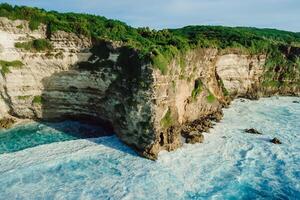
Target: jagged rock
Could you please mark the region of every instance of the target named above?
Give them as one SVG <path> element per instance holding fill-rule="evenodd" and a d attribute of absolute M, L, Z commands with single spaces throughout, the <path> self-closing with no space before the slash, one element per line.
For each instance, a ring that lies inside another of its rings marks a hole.
<path fill-rule="evenodd" d="M 282 144 L 282 143 L 279 139 L 275 137 L 276 138 L 274 138 L 271 140 L 269 141 L 275 144 Z"/>
<path fill-rule="evenodd" d="M 202 122 L 199 122 L 201 123 L 194 128 L 200 132 L 208 132 L 210 128 L 212 128 L 213 125 L 211 121 L 208 121 L 207 119 L 203 119 L 205 120 L 202 120 Z"/>
<path fill-rule="evenodd" d="M 220 111 L 218 111 L 214 113 L 209 116 L 209 119 L 216 122 L 220 122 L 223 117 L 223 113 L 221 109 Z"/>
<path fill-rule="evenodd" d="M 0 120 L 0 130 L 2 128 L 7 129 L 12 127 L 15 122 L 15 120 L 11 118 L 4 118 Z"/>
<path fill-rule="evenodd" d="M 249 128 L 251 129 L 245 129 L 246 134 L 247 133 L 254 134 L 262 135 L 262 133 L 253 128 Z"/>
<path fill-rule="evenodd" d="M 197 143 L 202 143 L 204 141 L 204 137 L 203 134 L 197 131 L 194 131 L 190 133 L 186 136 L 186 143 L 194 144 Z"/>

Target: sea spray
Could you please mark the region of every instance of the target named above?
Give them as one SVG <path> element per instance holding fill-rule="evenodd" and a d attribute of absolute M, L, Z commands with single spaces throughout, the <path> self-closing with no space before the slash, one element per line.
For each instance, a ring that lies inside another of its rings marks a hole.
<path fill-rule="evenodd" d="M 0 199 L 145 199 L 228 199 L 232 198 L 245 199 L 263 198 L 268 199 L 297 199 L 300 195 L 300 156 L 300 131 L 300 104 L 292 103 L 299 98 L 281 97 L 274 97 L 253 101 L 245 101 L 235 100 L 229 108 L 224 110 L 224 119 L 205 135 L 205 140 L 203 144 L 187 145 L 173 152 L 162 152 L 156 162 L 142 158 L 118 140 L 116 136 L 93 139 L 79 139 L 42 145 L 11 153 L 0 154 Z M 244 129 L 254 128 L 260 131 L 262 135 L 245 134 Z M 276 136 L 282 141 L 282 145 L 275 145 L 269 141 Z"/>

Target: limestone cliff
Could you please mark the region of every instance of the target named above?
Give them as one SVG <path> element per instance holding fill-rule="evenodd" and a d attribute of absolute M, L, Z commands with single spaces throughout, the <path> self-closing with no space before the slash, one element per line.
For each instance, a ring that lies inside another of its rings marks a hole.
<path fill-rule="evenodd" d="M 163 74 L 148 61 L 141 59 L 137 50 L 124 46 L 120 43 L 105 41 L 96 42 L 86 37 L 59 31 L 48 36 L 46 26 L 41 25 L 37 31 L 31 31 L 28 27 L 28 22 L 19 20 L 11 21 L 5 18 L 0 18 L 0 60 L 4 62 L 20 61 L 23 65 L 18 67 L 9 66 L 9 70 L 0 74 L 0 118 L 10 116 L 40 120 L 62 120 L 70 118 L 90 120 L 113 129 L 120 139 L 144 156 L 154 160 L 161 150 L 173 150 L 181 146 L 185 142 L 201 142 L 203 138 L 200 132 L 207 131 L 212 125 L 211 120 L 219 121 L 222 116 L 222 108 L 228 105 L 233 98 L 238 97 L 257 98 L 261 96 L 278 93 L 287 94 L 300 94 L 299 85 L 297 81 L 292 88 L 288 86 L 281 91 L 262 85 L 266 71 L 265 67 L 266 55 L 247 55 L 233 52 L 225 54 L 216 49 L 195 49 L 188 52 L 179 59 L 175 58 L 169 65 L 167 74 Z M 17 42 L 28 42 L 41 38 L 48 38 L 54 49 L 43 51 L 30 51 L 14 47 Z M 299 80 L 297 73 L 291 81 Z"/>

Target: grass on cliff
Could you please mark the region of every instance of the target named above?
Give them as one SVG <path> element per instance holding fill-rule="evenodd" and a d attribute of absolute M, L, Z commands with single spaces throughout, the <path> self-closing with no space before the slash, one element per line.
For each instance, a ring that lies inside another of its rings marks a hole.
<path fill-rule="evenodd" d="M 272 29 L 263 29 L 243 27 L 238 27 L 234 28 L 218 26 L 188 26 L 183 28 L 177 29 L 152 30 L 149 28 L 133 28 L 122 22 L 117 20 L 111 20 L 104 17 L 86 14 L 66 13 L 59 13 L 55 11 L 46 11 L 43 9 L 34 8 L 23 6 L 12 6 L 6 3 L 0 4 L 0 17 L 6 17 L 13 20 L 20 19 L 29 21 L 29 25 L 30 29 L 34 30 L 38 28 L 40 24 L 45 24 L 47 28 L 47 38 L 49 39 L 53 33 L 59 30 L 73 33 L 90 37 L 95 41 L 99 40 L 116 41 L 122 42 L 123 44 L 139 51 L 139 56 L 146 60 L 150 60 L 154 66 L 164 74 L 168 73 L 168 65 L 172 59 L 192 49 L 199 48 L 216 48 L 222 51 L 229 49 L 239 49 L 243 52 L 254 54 L 264 54 L 268 55 L 268 65 L 274 68 L 279 65 L 283 65 L 282 60 L 277 59 L 278 54 L 283 55 L 282 47 L 300 47 L 300 34 L 291 32 Z M 290 66 L 295 65 L 295 59 L 284 57 L 285 63 Z M 31 48 L 33 44 L 22 44 L 24 48 Z M 33 47 L 36 49 L 45 49 L 45 47 Z"/>
<path fill-rule="evenodd" d="M 43 102 L 42 96 L 34 96 L 33 100 L 32 101 L 33 104 L 42 104 Z"/>
<path fill-rule="evenodd" d="M 160 124 L 163 128 L 167 129 L 168 128 L 173 124 L 172 114 L 170 109 L 168 109 L 166 113 L 162 119 L 161 118 Z"/>
<path fill-rule="evenodd" d="M 16 68 L 21 68 L 24 64 L 20 61 L 19 60 L 11 61 L 0 60 L 1 72 L 4 75 L 8 73 L 10 73 L 10 69 L 11 67 Z"/>
<path fill-rule="evenodd" d="M 35 51 L 39 52 L 44 51 L 51 50 L 53 49 L 52 45 L 49 40 L 45 39 L 34 39 L 34 40 L 26 42 L 19 42 L 15 43 L 15 47 L 18 48 L 23 49 L 27 51 Z"/>
<path fill-rule="evenodd" d="M 29 95 L 25 95 L 27 96 L 18 96 L 17 98 L 20 100 L 26 100 L 30 98 L 32 96 Z"/>
<path fill-rule="evenodd" d="M 214 95 L 210 92 L 209 93 L 209 94 L 206 98 L 207 102 L 209 103 L 213 103 L 216 99 Z"/>

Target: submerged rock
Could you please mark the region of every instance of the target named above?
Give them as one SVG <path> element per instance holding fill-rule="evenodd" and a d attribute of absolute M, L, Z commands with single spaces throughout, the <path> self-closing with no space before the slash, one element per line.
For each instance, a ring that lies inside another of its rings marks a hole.
<path fill-rule="evenodd" d="M 293 103 L 295 103 L 299 104 L 300 102 L 300 101 L 293 101 Z"/>
<path fill-rule="evenodd" d="M 201 133 L 197 131 L 194 131 L 190 133 L 186 136 L 186 143 L 192 144 L 201 143 L 204 141 L 204 135 Z"/>
<path fill-rule="evenodd" d="M 2 118 L 4 119 L 0 119 L 0 130 L 2 128 L 7 129 L 12 127 L 12 126 L 15 122 L 15 120 L 11 118 Z"/>
<path fill-rule="evenodd" d="M 269 141 L 275 144 L 282 144 L 282 143 L 279 139 L 275 137 L 276 138 L 274 138 L 271 140 Z"/>
<path fill-rule="evenodd" d="M 245 129 L 245 132 L 248 133 L 253 134 L 262 135 L 262 133 L 253 128 L 249 128 L 251 129 Z"/>

